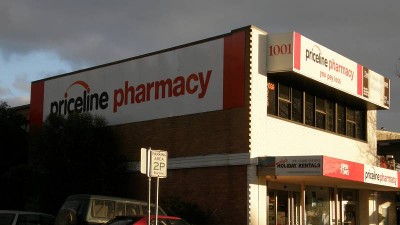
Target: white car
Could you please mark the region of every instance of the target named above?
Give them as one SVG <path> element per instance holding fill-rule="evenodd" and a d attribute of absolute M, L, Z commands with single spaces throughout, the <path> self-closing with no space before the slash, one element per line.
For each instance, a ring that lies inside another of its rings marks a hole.
<path fill-rule="evenodd" d="M 54 223 L 55 217 L 52 215 L 44 213 L 26 211 L 4 210 L 0 210 L 0 225 L 54 225 Z"/>

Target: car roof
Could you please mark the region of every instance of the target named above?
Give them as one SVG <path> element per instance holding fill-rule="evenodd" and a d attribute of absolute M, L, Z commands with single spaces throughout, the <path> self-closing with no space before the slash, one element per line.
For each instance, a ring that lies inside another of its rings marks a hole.
<path fill-rule="evenodd" d="M 29 214 L 40 215 L 44 215 L 54 217 L 53 215 L 45 213 L 39 212 L 30 211 L 16 210 L 0 210 L 0 213 L 4 214 L 5 213 L 21 214 Z"/>
<path fill-rule="evenodd" d="M 113 196 L 100 195 L 82 194 L 74 194 L 76 195 L 71 195 L 67 197 L 67 200 L 82 198 L 89 199 L 93 199 L 110 200 L 127 201 L 143 203 L 147 203 L 147 202 L 139 200 L 128 198 L 119 197 Z"/>

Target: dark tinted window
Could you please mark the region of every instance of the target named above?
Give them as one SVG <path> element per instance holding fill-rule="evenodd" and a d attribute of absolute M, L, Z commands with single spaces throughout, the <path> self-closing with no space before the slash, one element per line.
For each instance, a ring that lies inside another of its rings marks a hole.
<path fill-rule="evenodd" d="M 364 111 L 356 111 L 356 138 L 364 140 L 366 139 L 366 135 L 365 120 L 365 113 L 362 112 Z"/>
<path fill-rule="evenodd" d="M 356 125 L 355 118 L 356 118 L 355 114 L 355 110 L 354 110 L 347 108 L 347 112 L 346 117 L 347 115 L 346 127 L 347 129 L 346 134 L 351 137 L 356 137 Z"/>
<path fill-rule="evenodd" d="M 106 200 L 93 200 L 92 209 L 92 215 L 93 217 L 106 218 L 113 218 L 114 216 L 114 211 L 115 203 L 114 201 Z"/>
<path fill-rule="evenodd" d="M 346 108 L 342 105 L 339 104 L 337 107 L 337 133 L 345 135 L 346 133 Z"/>
<path fill-rule="evenodd" d="M 302 123 L 303 121 L 303 92 L 296 89 L 292 89 L 292 120 L 298 122 Z"/>
<path fill-rule="evenodd" d="M 270 115 L 274 115 L 289 120 L 337 133 L 361 140 L 366 140 L 367 135 L 366 128 L 367 121 L 366 116 L 367 110 L 358 110 L 348 105 L 344 104 L 338 99 L 334 101 L 326 96 L 321 94 L 317 95 L 311 91 L 303 90 L 299 90 L 286 84 L 281 83 L 272 79 L 268 81 L 268 100 L 267 113 Z"/>
<path fill-rule="evenodd" d="M 314 126 L 315 120 L 315 103 L 314 96 L 306 93 L 305 108 L 305 124 L 312 126 Z"/>
<path fill-rule="evenodd" d="M 12 213 L 3 213 L 5 214 L 0 214 L 0 225 L 11 225 L 16 215 Z"/>
<path fill-rule="evenodd" d="M 318 97 L 316 97 L 316 127 L 323 129 L 325 129 L 326 128 L 327 112 L 326 102 L 325 99 Z"/>
<path fill-rule="evenodd" d="M 277 115 L 277 84 L 274 82 L 268 82 L 268 104 L 267 109 L 268 113 L 273 115 Z"/>
<path fill-rule="evenodd" d="M 335 104 L 331 101 L 327 101 L 327 127 L 326 129 L 330 131 L 335 132 Z"/>
<path fill-rule="evenodd" d="M 278 101 L 279 107 L 279 116 L 283 118 L 290 119 L 291 111 L 290 91 L 290 88 L 287 86 L 280 84 L 279 85 L 279 103 Z"/>
<path fill-rule="evenodd" d="M 139 205 L 137 204 L 133 204 L 127 203 L 126 206 L 126 215 L 128 216 L 141 215 L 145 213 L 143 212 L 142 212 Z"/>

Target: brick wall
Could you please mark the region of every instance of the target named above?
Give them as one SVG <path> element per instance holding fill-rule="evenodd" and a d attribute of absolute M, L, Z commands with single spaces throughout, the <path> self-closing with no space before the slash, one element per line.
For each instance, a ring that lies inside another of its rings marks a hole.
<path fill-rule="evenodd" d="M 160 179 L 160 184 L 159 201 L 161 202 L 166 199 L 175 198 L 187 203 L 197 204 L 204 212 L 210 212 L 212 223 L 221 225 L 225 224 L 236 225 L 240 225 L 247 224 L 247 198 L 248 194 L 247 181 L 247 166 L 232 166 L 228 167 L 216 167 L 178 170 L 168 170 L 168 177 L 164 179 Z M 131 187 L 129 195 L 136 199 L 147 200 L 147 176 L 137 173 L 133 175 L 130 186 Z M 155 200 L 156 180 L 152 179 L 152 199 Z"/>
<path fill-rule="evenodd" d="M 114 126 L 116 133 L 118 133 L 123 153 L 132 161 L 136 161 L 140 160 L 140 147 L 151 147 L 152 149 L 167 150 L 169 158 L 226 153 L 240 153 L 249 151 L 249 122 L 248 109 L 244 107 L 222 111 L 218 111 L 168 118 Z"/>

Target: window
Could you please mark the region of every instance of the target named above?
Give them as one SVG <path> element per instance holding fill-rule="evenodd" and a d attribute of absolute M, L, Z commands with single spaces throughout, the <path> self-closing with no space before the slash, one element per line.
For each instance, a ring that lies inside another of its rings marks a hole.
<path fill-rule="evenodd" d="M 303 121 L 303 92 L 295 89 L 292 89 L 292 120 L 298 122 L 302 123 Z"/>
<path fill-rule="evenodd" d="M 294 88 L 289 85 L 272 80 L 268 80 L 268 103 L 267 110 L 268 114 L 292 121 L 343 135 L 362 140 L 366 140 L 366 110 L 358 110 L 340 102 L 334 101 L 322 95 L 315 96 L 312 92 L 301 90 Z"/>
<path fill-rule="evenodd" d="M 335 103 L 331 101 L 327 101 L 327 125 L 326 129 L 330 131 L 335 132 Z"/>
<path fill-rule="evenodd" d="M 0 225 L 12 225 L 15 217 L 16 215 L 17 214 L 9 213 L 4 213 L 0 214 Z"/>
<path fill-rule="evenodd" d="M 362 111 L 356 111 L 356 138 L 359 139 L 366 140 L 366 127 L 365 122 L 366 114 Z"/>
<path fill-rule="evenodd" d="M 277 115 L 277 107 L 276 109 L 277 101 L 277 84 L 274 82 L 268 82 L 268 104 L 267 109 L 268 113 L 273 115 Z"/>
<path fill-rule="evenodd" d="M 327 110 L 326 103 L 325 99 L 324 99 L 320 97 L 316 97 L 316 127 L 323 129 L 327 128 L 326 127 L 327 115 Z"/>
<path fill-rule="evenodd" d="M 346 134 L 351 137 L 355 137 L 356 135 L 356 129 L 355 114 L 355 110 L 353 110 L 349 108 L 347 108 L 346 117 L 347 117 L 346 122 L 346 127 L 347 131 Z"/>
<path fill-rule="evenodd" d="M 114 207 L 115 203 L 114 201 L 102 200 L 93 200 L 93 204 L 92 207 L 93 207 L 92 211 L 92 215 L 93 217 L 108 218 L 113 218 L 114 216 Z"/>
<path fill-rule="evenodd" d="M 290 88 L 287 86 L 280 84 L 279 85 L 279 102 L 278 100 L 279 108 L 279 116 L 286 119 L 290 119 L 291 117 L 291 109 L 290 92 Z"/>
<path fill-rule="evenodd" d="M 345 135 L 346 133 L 346 108 L 342 105 L 339 104 L 337 108 L 337 126 L 338 128 L 337 133 Z"/>
<path fill-rule="evenodd" d="M 310 94 L 306 93 L 305 108 L 305 124 L 307 125 L 314 126 L 315 122 L 315 103 L 314 96 Z"/>

